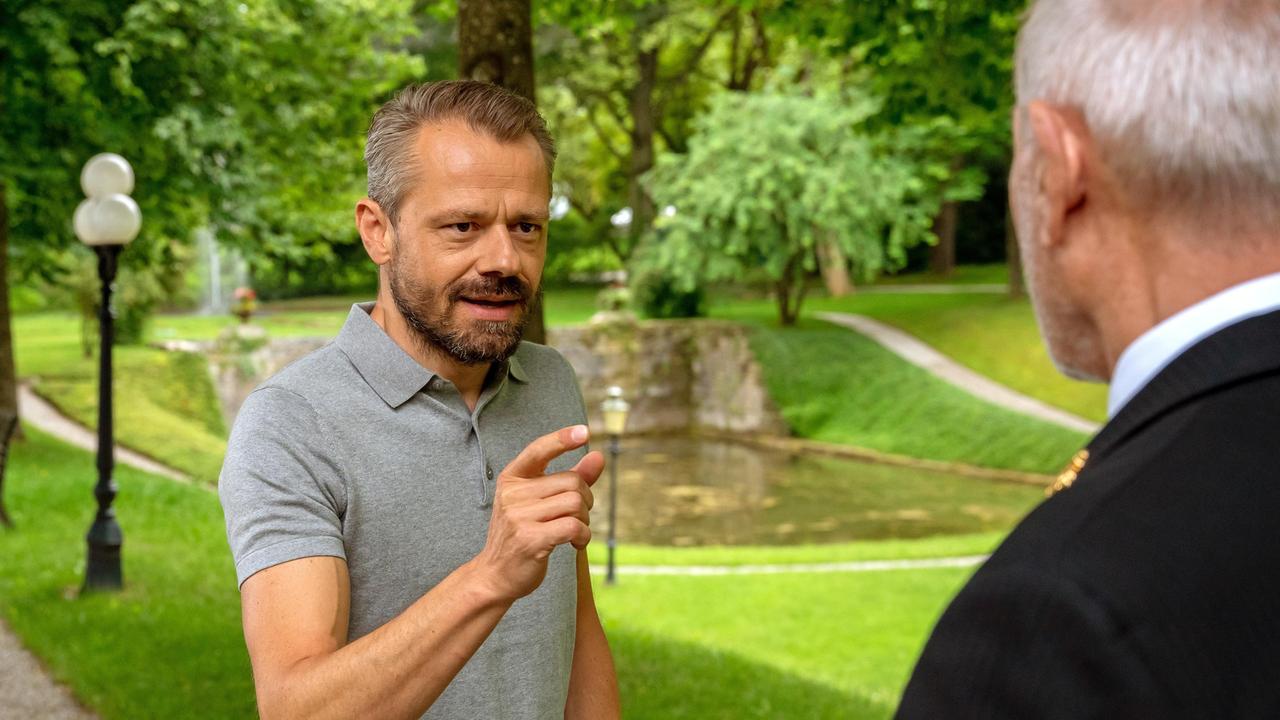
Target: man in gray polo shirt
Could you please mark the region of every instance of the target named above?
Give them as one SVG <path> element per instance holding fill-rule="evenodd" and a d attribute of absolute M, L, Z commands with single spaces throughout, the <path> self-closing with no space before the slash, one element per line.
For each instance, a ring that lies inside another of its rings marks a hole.
<path fill-rule="evenodd" d="M 490 84 L 453 82 L 409 87 L 376 114 L 368 137 L 369 196 L 356 205 L 357 228 L 381 278 L 376 302 L 354 306 L 336 341 L 292 365 L 254 391 L 236 418 L 219 486 L 241 589 L 245 637 L 253 665 L 259 710 L 263 718 L 618 718 L 619 702 L 612 660 L 594 605 L 585 553 L 592 485 L 604 468 L 601 453 L 586 453 L 585 408 L 572 370 L 556 351 L 519 340 L 544 259 L 554 145 L 532 104 Z"/>

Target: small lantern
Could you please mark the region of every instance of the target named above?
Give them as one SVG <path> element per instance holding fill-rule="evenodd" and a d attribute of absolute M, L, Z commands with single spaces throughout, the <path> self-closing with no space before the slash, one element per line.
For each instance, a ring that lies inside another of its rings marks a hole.
<path fill-rule="evenodd" d="M 623 397 L 622 387 L 612 386 L 607 390 L 607 397 L 601 405 L 606 433 L 612 436 L 619 436 L 624 433 L 628 416 L 630 405 Z"/>

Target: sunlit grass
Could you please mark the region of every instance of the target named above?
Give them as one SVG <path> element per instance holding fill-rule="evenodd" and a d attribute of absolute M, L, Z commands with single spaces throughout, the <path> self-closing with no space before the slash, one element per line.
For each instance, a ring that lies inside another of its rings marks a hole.
<path fill-rule="evenodd" d="M 255 716 L 251 675 L 241 635 L 235 579 L 216 496 L 207 489 L 177 483 L 123 467 L 116 472 L 120 490 L 116 504 L 124 534 L 126 591 L 117 595 L 75 596 L 83 575 L 84 533 L 92 517 L 92 456 L 27 428 L 28 439 L 14 446 L 5 491 L 18 529 L 0 534 L 0 614 L 55 675 L 105 719 L 150 717 L 247 718 Z M 618 586 L 604 587 L 596 577 L 597 602 L 618 661 L 626 718 L 637 720 L 771 718 L 884 718 L 889 714 L 934 619 L 970 571 L 961 569 L 926 569 L 847 574 L 720 577 L 622 577 Z M 864 559 L 902 558 L 989 549 L 997 534 L 965 538 L 889 542 L 834 548 L 833 556 Z M 639 548 L 623 548 L 633 559 L 678 564 L 727 560 L 732 552 L 751 562 L 817 559 L 819 548 L 751 549 L 738 551 L 666 549 L 645 557 Z"/>

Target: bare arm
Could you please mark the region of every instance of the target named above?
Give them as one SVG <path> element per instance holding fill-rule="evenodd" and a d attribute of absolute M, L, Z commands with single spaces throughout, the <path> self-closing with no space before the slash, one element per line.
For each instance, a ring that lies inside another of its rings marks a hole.
<path fill-rule="evenodd" d="M 604 463 L 600 453 L 589 453 L 572 471 L 542 476 L 550 460 L 587 442 L 586 430 L 574 427 L 536 439 L 501 473 L 486 548 L 395 618 L 364 637 L 347 645 L 350 591 L 346 564 L 342 559 L 326 557 L 304 558 L 266 569 L 247 579 L 241 590 L 246 641 L 253 666 L 260 714 L 264 718 L 416 718 L 428 709 L 491 632 L 514 601 L 536 589 L 545 576 L 550 552 L 567 541 L 582 549 L 589 540 L 588 513 L 592 500 L 589 486 L 599 475 Z"/>
<path fill-rule="evenodd" d="M 565 711 L 565 720 L 615 720 L 621 716 L 620 701 L 614 662 L 595 606 L 586 552 L 579 549 L 577 564 L 578 585 L 577 602 L 577 630 L 568 698 Z"/>

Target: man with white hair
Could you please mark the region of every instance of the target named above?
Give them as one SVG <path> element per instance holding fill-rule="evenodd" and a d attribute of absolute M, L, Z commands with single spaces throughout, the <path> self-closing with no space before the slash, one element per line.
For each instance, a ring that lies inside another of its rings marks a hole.
<path fill-rule="evenodd" d="M 898 717 L 1275 717 L 1280 714 L 1280 427 L 1280 2 L 1271 0 L 1038 0 L 1031 10 L 1019 39 L 1011 202 L 1030 289 L 1043 335 L 1058 367 L 1074 377 L 1110 380 L 1109 422 L 1050 488 L 1052 496 L 1022 523 L 958 595 L 933 632 L 905 692 Z"/>

